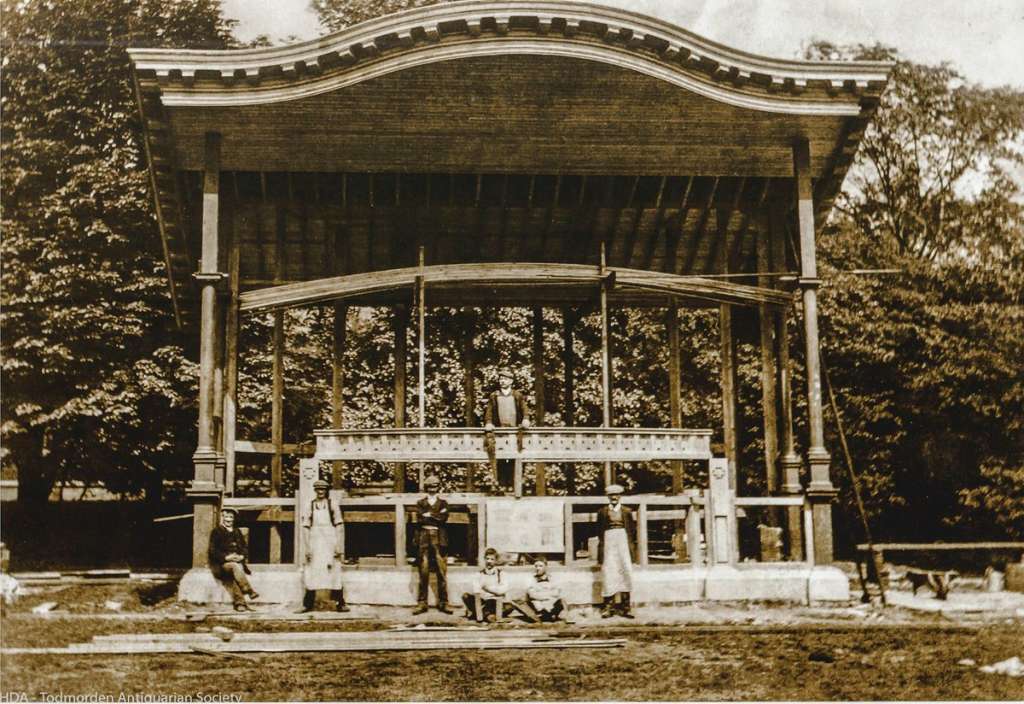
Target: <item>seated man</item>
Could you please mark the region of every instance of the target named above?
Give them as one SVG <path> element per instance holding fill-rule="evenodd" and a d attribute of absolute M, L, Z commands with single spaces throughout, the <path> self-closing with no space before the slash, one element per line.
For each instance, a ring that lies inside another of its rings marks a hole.
<path fill-rule="evenodd" d="M 534 570 L 533 581 L 527 589 L 526 596 L 527 605 L 533 610 L 539 620 L 553 622 L 558 620 L 560 614 L 565 608 L 564 602 L 560 595 L 560 589 L 551 583 L 547 570 L 547 559 L 543 556 L 538 556 L 534 561 Z"/>
<path fill-rule="evenodd" d="M 497 567 L 498 553 L 495 548 L 486 548 L 484 555 L 485 566 L 477 573 L 474 579 L 474 591 L 470 593 L 464 593 L 462 598 L 467 610 L 467 617 L 471 618 L 476 617 L 476 598 L 480 599 L 482 603 L 481 611 L 478 620 L 485 615 L 490 622 L 505 615 L 497 613 L 497 600 L 504 597 L 508 590 L 508 586 L 502 575 L 502 571 Z"/>
<path fill-rule="evenodd" d="M 230 593 L 236 611 L 251 611 L 244 598 L 257 599 L 259 595 L 253 589 L 247 577 L 250 572 L 246 563 L 248 558 L 246 538 L 234 525 L 237 514 L 235 509 L 227 507 L 221 510 L 221 524 L 214 528 L 210 536 L 208 555 L 209 566 L 215 578 L 223 582 Z"/>

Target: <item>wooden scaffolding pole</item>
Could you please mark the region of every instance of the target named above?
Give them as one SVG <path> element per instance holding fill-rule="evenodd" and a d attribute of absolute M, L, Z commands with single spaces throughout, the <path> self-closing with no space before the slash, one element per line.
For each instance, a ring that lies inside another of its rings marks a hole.
<path fill-rule="evenodd" d="M 464 423 L 466 427 L 475 427 L 477 423 L 475 408 L 476 402 L 474 376 L 475 370 L 475 348 L 476 314 L 475 309 L 468 309 L 463 315 L 463 343 L 462 348 L 464 407 Z M 475 492 L 476 467 L 474 463 L 467 463 L 465 487 L 467 492 Z"/>
<path fill-rule="evenodd" d="M 563 422 L 566 427 L 574 427 L 576 423 L 575 414 L 575 362 L 573 329 L 576 321 L 576 313 L 570 308 L 565 306 L 562 310 L 563 331 L 563 345 L 562 356 L 564 376 L 563 385 Z M 569 495 L 575 494 L 575 466 L 567 462 L 563 464 L 566 481 L 566 490 Z"/>
<path fill-rule="evenodd" d="M 347 325 L 348 305 L 336 301 L 333 305 L 332 366 L 332 428 L 342 429 L 344 420 L 344 355 L 347 342 Z M 332 485 L 336 490 L 343 487 L 343 463 L 339 460 L 332 462 Z"/>
<path fill-rule="evenodd" d="M 542 426 L 545 421 L 545 408 L 546 404 L 545 393 L 544 357 L 543 338 L 543 308 L 539 306 L 533 308 L 532 333 L 533 368 L 534 378 L 534 426 Z M 535 465 L 535 492 L 537 496 L 546 496 L 546 464 L 538 461 Z"/>
<path fill-rule="evenodd" d="M 394 348 L 394 424 L 396 428 L 402 428 L 406 425 L 405 402 L 405 396 L 407 357 L 407 339 L 408 311 L 405 305 L 400 304 L 393 307 L 392 322 L 395 337 Z M 405 492 L 405 463 L 395 463 L 394 492 L 399 493 Z"/>
<path fill-rule="evenodd" d="M 601 278 L 600 291 L 601 362 L 602 384 L 602 427 L 610 428 L 612 423 L 611 412 L 611 374 L 610 335 L 608 313 L 608 282 L 606 276 L 606 246 L 602 240 L 600 248 L 600 274 Z M 615 479 L 610 462 L 605 462 L 603 468 L 603 477 L 604 487 L 614 483 Z"/>
<path fill-rule="evenodd" d="M 425 342 L 426 338 L 425 321 L 425 280 L 422 273 L 425 263 L 425 252 L 424 247 L 420 245 L 418 253 L 418 262 L 421 273 L 416 279 L 417 295 L 418 321 L 418 388 L 417 392 L 418 402 L 418 414 L 417 419 L 419 428 L 426 427 L 425 408 Z M 418 490 L 423 491 L 424 471 L 424 465 L 420 462 L 417 467 L 418 477 Z"/>

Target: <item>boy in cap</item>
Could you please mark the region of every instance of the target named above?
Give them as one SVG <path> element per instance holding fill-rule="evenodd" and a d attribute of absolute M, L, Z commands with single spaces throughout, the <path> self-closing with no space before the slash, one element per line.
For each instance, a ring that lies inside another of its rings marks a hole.
<path fill-rule="evenodd" d="M 621 485 L 611 484 L 605 490 L 610 503 L 597 511 L 598 532 L 600 537 L 600 545 L 599 556 L 602 567 L 602 587 L 603 605 L 601 613 L 603 618 L 608 618 L 617 611 L 626 618 L 633 618 L 630 607 L 630 594 L 632 587 L 632 557 L 635 532 L 635 520 L 631 509 L 620 504 L 620 500 L 624 490 Z M 622 598 L 618 605 L 614 603 L 618 596 Z"/>
<path fill-rule="evenodd" d="M 508 369 L 502 369 L 499 373 L 499 389 L 490 394 L 485 412 L 485 433 L 492 434 L 496 425 L 500 427 L 514 427 L 522 429 L 530 428 L 530 424 L 525 397 L 520 391 L 513 389 L 513 375 Z M 506 459 L 494 462 L 497 482 L 500 488 L 507 491 L 513 487 L 515 461 Z"/>
<path fill-rule="evenodd" d="M 236 508 L 224 507 L 220 511 L 221 523 L 212 530 L 210 537 L 208 551 L 208 562 L 214 577 L 221 581 L 230 593 L 236 611 L 251 611 L 245 600 L 246 596 L 255 600 L 259 596 L 252 587 L 247 576 L 250 572 L 246 563 L 248 558 L 247 542 L 244 535 L 235 525 L 237 513 Z"/>
<path fill-rule="evenodd" d="M 342 561 L 344 550 L 344 529 L 343 516 L 339 506 L 329 499 L 330 484 L 322 478 L 313 483 L 315 496 L 308 506 L 304 507 L 301 524 L 304 532 L 305 558 L 303 573 L 304 594 L 302 611 L 307 612 L 313 610 L 316 598 L 316 591 L 322 589 L 330 590 L 331 596 L 335 601 L 337 610 L 341 612 L 350 611 L 345 602 L 342 581 Z"/>
<path fill-rule="evenodd" d="M 416 505 L 419 518 L 418 547 L 418 566 L 419 570 L 418 603 L 413 614 L 421 614 L 427 611 L 430 574 L 432 566 L 437 577 L 438 610 L 447 614 L 452 614 L 447 601 L 447 568 L 446 555 L 448 542 L 446 526 L 448 518 L 448 506 L 446 501 L 438 495 L 440 482 L 437 476 L 431 475 L 424 480 L 424 488 L 427 495 L 419 500 Z"/>

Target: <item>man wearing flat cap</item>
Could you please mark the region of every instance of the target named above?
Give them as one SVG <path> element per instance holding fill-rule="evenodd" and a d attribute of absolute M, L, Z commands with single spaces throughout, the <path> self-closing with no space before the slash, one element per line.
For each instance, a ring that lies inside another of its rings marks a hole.
<path fill-rule="evenodd" d="M 235 525 L 237 512 L 235 508 L 225 507 L 221 509 L 221 523 L 212 530 L 210 537 L 208 551 L 208 563 L 215 578 L 222 582 L 231 595 L 235 611 L 250 611 L 245 598 L 257 599 L 258 595 L 252 587 L 247 576 L 250 572 L 247 565 L 248 553 L 246 537 Z"/>
<path fill-rule="evenodd" d="M 511 371 L 503 368 L 499 373 L 499 390 L 492 392 L 489 396 L 485 411 L 485 432 L 492 436 L 495 427 L 515 427 L 524 430 L 530 427 L 528 410 L 524 394 L 512 388 L 514 380 Z M 509 492 L 514 486 L 514 460 L 492 460 L 492 470 L 497 474 L 495 478 L 500 489 Z M 489 454 L 494 454 L 489 449 Z"/>
<path fill-rule="evenodd" d="M 344 550 L 344 526 L 342 513 L 339 506 L 329 498 L 330 483 L 319 478 L 313 485 L 315 496 L 308 506 L 303 507 L 301 526 L 304 532 L 305 558 L 303 573 L 304 594 L 302 611 L 312 611 L 315 605 L 317 590 L 329 590 L 338 611 L 345 612 L 350 611 L 345 602 L 342 581 L 342 561 Z"/>
<path fill-rule="evenodd" d="M 602 588 L 603 604 L 601 615 L 605 618 L 612 616 L 617 611 L 624 617 L 633 618 L 630 606 L 630 593 L 632 589 L 632 565 L 636 527 L 632 509 L 621 505 L 620 499 L 624 491 L 622 485 L 612 484 L 605 488 L 609 503 L 597 511 L 598 532 L 600 537 L 600 545 L 599 556 L 602 568 Z"/>
<path fill-rule="evenodd" d="M 419 580 L 417 606 L 413 613 L 420 614 L 427 612 L 430 575 L 431 571 L 435 571 L 437 582 L 438 610 L 444 613 L 451 614 L 447 599 L 447 566 L 446 557 L 448 541 L 447 536 L 448 505 L 446 501 L 438 495 L 440 482 L 437 476 L 431 475 L 424 480 L 426 495 L 417 502 L 416 509 L 418 514 L 419 528 L 417 539 Z"/>

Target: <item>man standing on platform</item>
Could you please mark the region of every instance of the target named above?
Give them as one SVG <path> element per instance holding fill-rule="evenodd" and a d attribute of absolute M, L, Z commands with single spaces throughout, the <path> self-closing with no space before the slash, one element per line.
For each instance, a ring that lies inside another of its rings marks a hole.
<path fill-rule="evenodd" d="M 342 581 L 342 561 L 344 550 L 344 530 L 343 517 L 340 507 L 329 498 L 329 483 L 319 478 L 313 485 L 315 496 L 308 506 L 303 507 L 302 520 L 302 529 L 304 533 L 305 559 L 303 574 L 304 593 L 303 612 L 312 611 L 315 605 L 316 591 L 322 589 L 329 590 L 339 612 L 350 611 L 345 602 Z"/>
<path fill-rule="evenodd" d="M 440 482 L 437 476 L 431 475 L 424 480 L 424 488 L 427 495 L 416 503 L 419 523 L 418 544 L 418 566 L 419 570 L 418 603 L 413 614 L 421 614 L 427 612 L 430 575 L 432 566 L 437 578 L 438 610 L 447 614 L 451 614 L 447 599 L 447 534 L 448 506 L 446 501 L 438 495 Z"/>
<path fill-rule="evenodd" d="M 251 611 L 244 598 L 258 599 L 258 595 L 252 587 L 247 576 L 251 572 L 247 566 L 248 552 L 246 538 L 235 525 L 237 513 L 235 508 L 226 507 L 221 509 L 221 523 L 212 530 L 210 537 L 208 551 L 208 562 L 214 577 L 221 581 L 230 593 L 235 611 Z"/>
<path fill-rule="evenodd" d="M 603 605 L 601 613 L 603 618 L 608 618 L 617 611 L 626 618 L 633 618 L 630 606 L 630 595 L 632 588 L 632 558 L 635 535 L 635 520 L 631 509 L 620 504 L 620 499 L 624 490 L 621 485 L 612 484 L 605 489 L 610 503 L 598 510 L 597 517 L 598 532 L 600 537 L 600 548 L 599 552 L 602 569 L 602 587 Z M 621 597 L 619 604 L 614 602 Z"/>
<path fill-rule="evenodd" d="M 525 397 L 520 391 L 513 389 L 513 374 L 505 368 L 499 374 L 499 390 L 490 394 L 485 412 L 485 432 L 492 435 L 496 425 L 500 427 L 515 427 L 522 430 L 531 427 Z M 493 458 L 493 449 L 488 449 L 492 459 L 492 466 L 496 464 L 497 481 L 499 488 L 507 492 L 513 488 L 515 460 L 502 460 L 495 462 Z M 493 444 L 493 434 L 487 442 Z"/>

